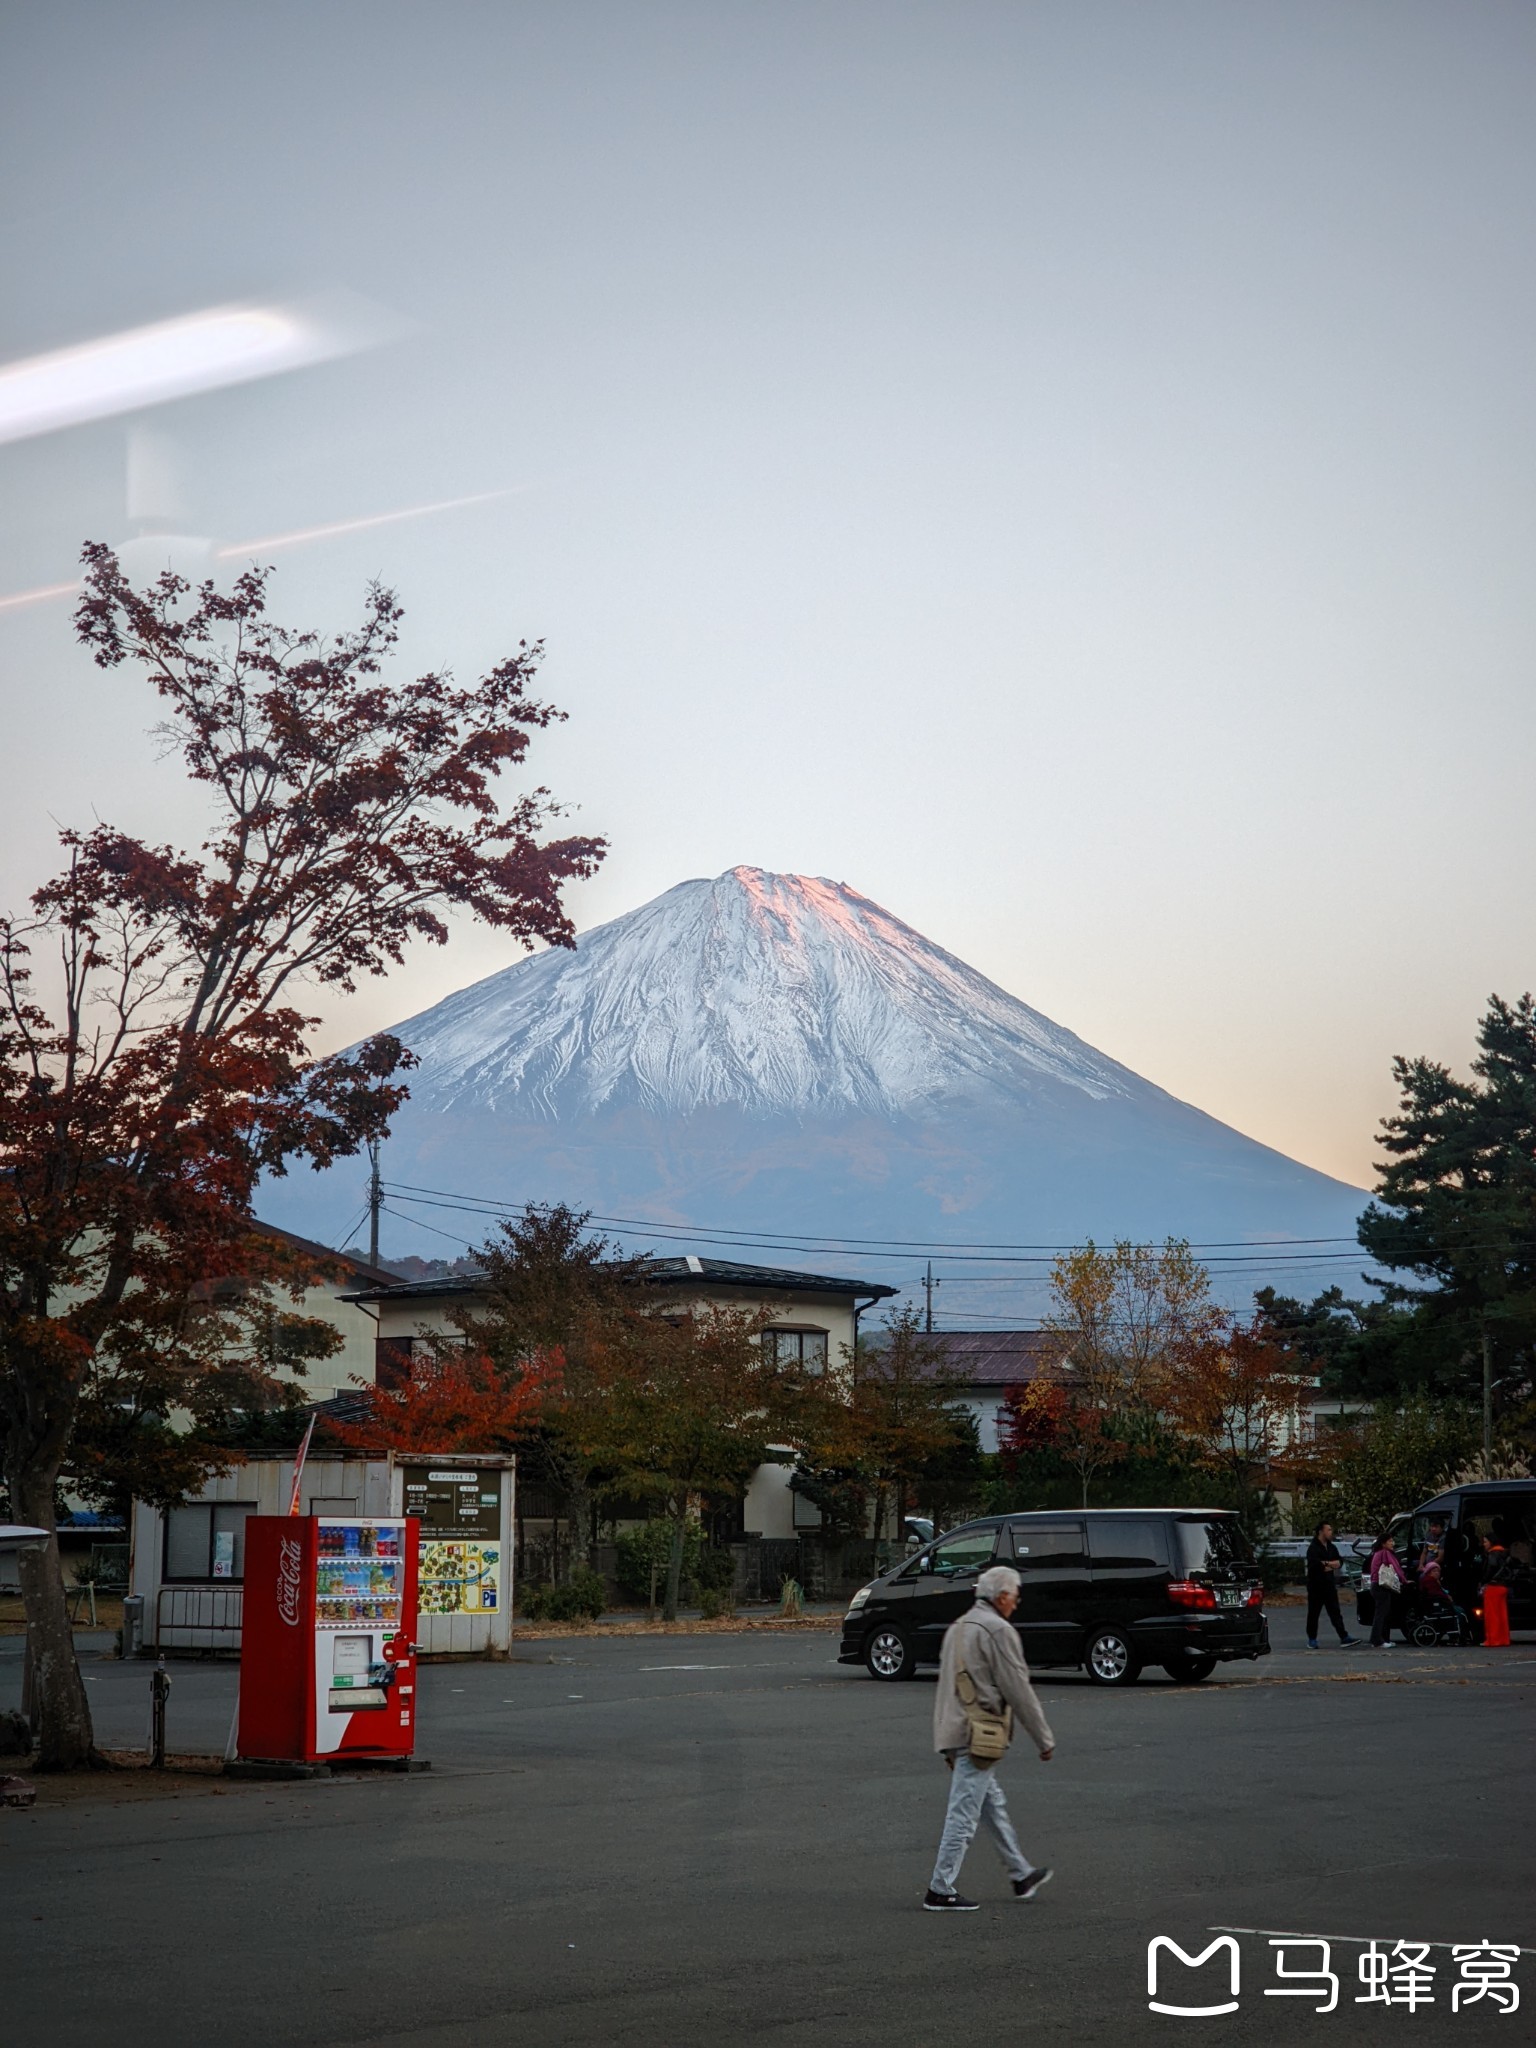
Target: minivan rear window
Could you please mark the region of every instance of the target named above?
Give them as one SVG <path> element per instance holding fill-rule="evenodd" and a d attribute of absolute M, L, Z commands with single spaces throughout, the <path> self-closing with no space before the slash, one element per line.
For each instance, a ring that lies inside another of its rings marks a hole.
<path fill-rule="evenodd" d="M 1093 1566 L 1131 1570 L 1168 1569 L 1163 1526 L 1160 1521 L 1107 1514 L 1089 1521 Z"/>
<path fill-rule="evenodd" d="M 1239 1522 L 1231 1518 L 1222 1517 L 1204 1521 L 1181 1521 L 1176 1526 L 1185 1572 L 1221 1572 L 1253 1563 L 1252 1548 Z"/>

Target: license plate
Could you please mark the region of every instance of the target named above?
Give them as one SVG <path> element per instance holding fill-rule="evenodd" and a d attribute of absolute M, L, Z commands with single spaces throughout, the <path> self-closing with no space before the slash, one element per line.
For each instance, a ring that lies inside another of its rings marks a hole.
<path fill-rule="evenodd" d="M 1228 1608 L 1235 1608 L 1241 1605 L 1243 1596 L 1240 1590 L 1235 1588 L 1220 1588 L 1218 1592 L 1218 1602 L 1220 1606 Z"/>

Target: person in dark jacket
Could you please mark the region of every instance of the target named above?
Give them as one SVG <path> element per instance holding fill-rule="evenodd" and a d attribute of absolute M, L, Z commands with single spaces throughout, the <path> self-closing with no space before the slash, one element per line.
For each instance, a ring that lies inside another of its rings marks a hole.
<path fill-rule="evenodd" d="M 1341 1554 L 1333 1540 L 1333 1527 L 1326 1521 L 1318 1524 L 1306 1554 L 1306 1580 L 1308 1603 L 1306 1630 L 1308 1646 L 1314 1650 L 1319 1647 L 1317 1634 L 1320 1614 L 1325 1611 L 1342 1645 L 1354 1645 L 1360 1639 L 1348 1632 L 1342 1617 L 1338 1595 L 1338 1581 L 1342 1568 Z"/>

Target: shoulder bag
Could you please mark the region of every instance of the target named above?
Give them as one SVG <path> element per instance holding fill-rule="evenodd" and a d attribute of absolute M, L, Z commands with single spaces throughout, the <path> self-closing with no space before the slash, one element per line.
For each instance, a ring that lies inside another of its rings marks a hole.
<path fill-rule="evenodd" d="M 968 1751 L 972 1761 L 982 1767 L 989 1767 L 1006 1753 L 1011 1739 L 1012 1709 L 1005 1705 L 999 1714 L 981 1705 L 974 1681 L 963 1662 L 957 1665 L 955 1681 L 956 1691 L 967 1720 L 970 1737 Z"/>

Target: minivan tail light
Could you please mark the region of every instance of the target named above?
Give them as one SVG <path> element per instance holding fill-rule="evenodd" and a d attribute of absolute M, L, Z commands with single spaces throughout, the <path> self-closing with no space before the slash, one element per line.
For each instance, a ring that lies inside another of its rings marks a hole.
<path fill-rule="evenodd" d="M 1169 1597 L 1177 1607 L 1194 1610 L 1215 1610 L 1217 1603 L 1216 1594 L 1212 1588 L 1187 1580 L 1171 1582 L 1168 1587 Z"/>
<path fill-rule="evenodd" d="M 1262 1608 L 1264 1599 L 1264 1592 L 1261 1584 L 1251 1589 L 1245 1604 L 1251 1608 Z"/>

